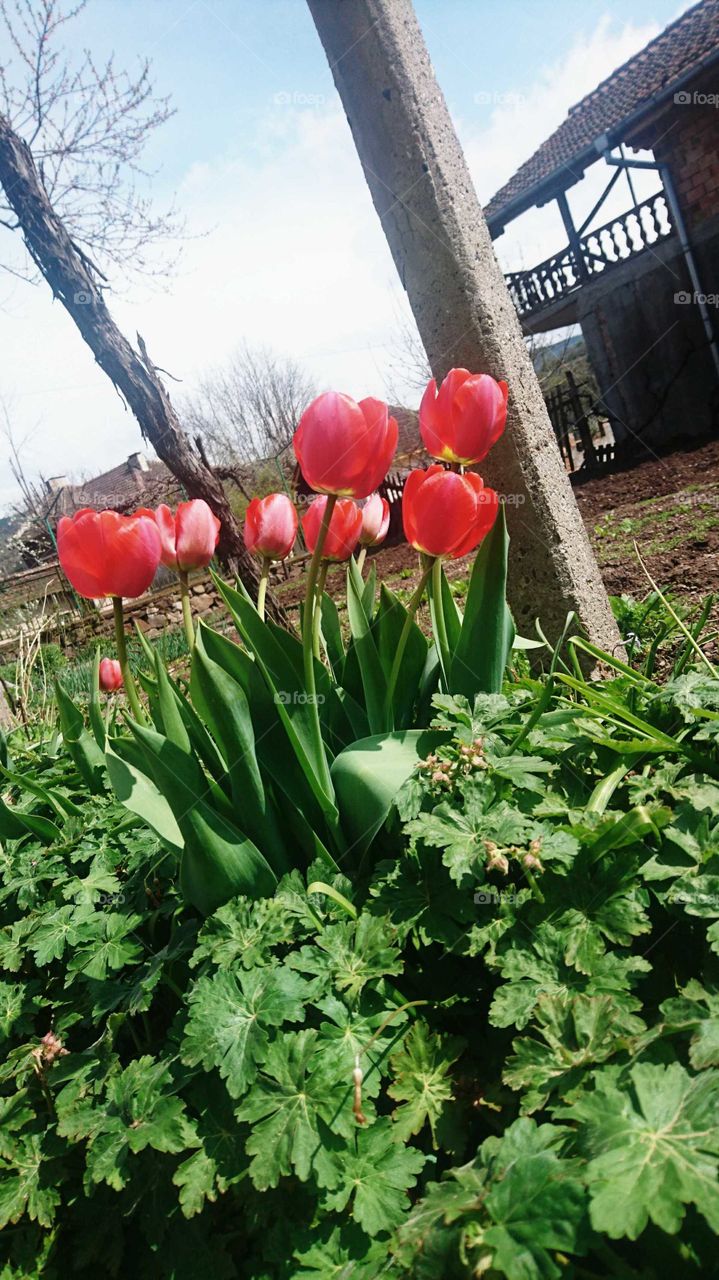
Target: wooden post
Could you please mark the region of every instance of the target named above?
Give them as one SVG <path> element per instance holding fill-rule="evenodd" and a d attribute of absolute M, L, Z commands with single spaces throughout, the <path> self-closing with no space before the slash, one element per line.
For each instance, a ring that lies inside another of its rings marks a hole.
<path fill-rule="evenodd" d="M 557 203 L 572 252 L 575 263 L 577 274 L 580 280 L 586 279 L 589 275 L 581 247 L 580 240 L 573 221 L 565 192 L 561 192 L 557 197 Z"/>
<path fill-rule="evenodd" d="M 574 376 L 570 369 L 565 374 L 576 427 L 582 443 L 584 454 L 584 462 L 589 471 L 596 463 L 595 449 L 586 415 L 582 407 L 581 400 Z"/>
<path fill-rule="evenodd" d="M 590 639 L 605 649 L 621 652 L 621 643 L 593 553 L 577 508 L 519 324 L 447 107 L 435 78 L 411 0 L 307 0 L 350 125 L 373 199 L 435 376 L 441 378 L 453 365 L 486 372 L 510 382 L 510 411 L 507 432 L 481 469 L 504 497 L 511 537 L 509 598 L 520 629 L 531 632 L 538 616 L 550 638 L 558 636 L 569 610 L 574 610 Z"/>

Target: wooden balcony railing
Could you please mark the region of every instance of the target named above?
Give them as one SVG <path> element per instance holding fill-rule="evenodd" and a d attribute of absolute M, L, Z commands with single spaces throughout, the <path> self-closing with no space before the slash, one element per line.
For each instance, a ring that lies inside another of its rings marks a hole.
<path fill-rule="evenodd" d="M 508 273 L 505 278 L 520 316 L 529 316 L 577 290 L 593 278 L 638 255 L 672 235 L 674 231 L 664 193 L 660 192 L 599 228 L 579 237 L 579 260 L 570 246 L 528 271 Z"/>

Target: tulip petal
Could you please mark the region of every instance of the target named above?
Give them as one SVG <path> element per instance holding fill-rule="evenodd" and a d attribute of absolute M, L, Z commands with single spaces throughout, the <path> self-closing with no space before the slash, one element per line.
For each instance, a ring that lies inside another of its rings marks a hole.
<path fill-rule="evenodd" d="M 498 496 L 494 490 L 483 486 L 477 497 L 477 505 L 472 525 L 466 536 L 454 549 L 451 554 L 451 559 L 457 559 L 468 554 L 480 545 L 495 523 L 498 510 Z M 470 479 L 468 474 L 464 479 Z"/>
<path fill-rule="evenodd" d="M 106 594 L 133 598 L 143 594 L 151 584 L 160 561 L 161 551 L 161 540 L 157 525 L 146 517 L 125 517 L 111 511 L 100 513 L 100 519 L 105 558 L 105 576 Z"/>
<path fill-rule="evenodd" d="M 452 426 L 453 448 L 458 460 L 465 464 L 473 464 L 484 459 L 492 446 L 502 433 L 506 420 L 506 384 L 499 384 L 490 375 L 483 374 L 473 376 L 464 381 L 455 394 L 452 407 Z"/>
<path fill-rule="evenodd" d="M 437 408 L 437 398 L 436 383 L 433 378 L 428 384 L 423 395 L 419 410 L 419 422 L 421 438 L 428 453 L 433 457 L 444 457 L 445 443 L 440 432 L 440 420 Z"/>
<path fill-rule="evenodd" d="M 183 572 L 208 566 L 213 556 L 220 536 L 221 523 L 204 499 L 194 499 L 187 502 L 179 504 L 175 516 L 175 541 L 178 569 Z"/>
<path fill-rule="evenodd" d="M 350 397 L 337 392 L 328 391 L 317 397 L 304 412 L 294 437 L 294 449 L 304 477 L 313 489 L 327 493 L 344 493 L 348 491 L 348 478 L 360 471 L 366 460 L 362 445 L 367 426 L 361 409 Z M 357 458 L 358 448 L 361 452 L 361 459 Z"/>
<path fill-rule="evenodd" d="M 58 555 L 62 569 L 76 592 L 86 598 L 92 599 L 107 595 L 104 579 L 104 556 L 99 533 L 99 515 L 85 509 L 74 518 L 62 517 L 57 525 L 57 539 Z"/>

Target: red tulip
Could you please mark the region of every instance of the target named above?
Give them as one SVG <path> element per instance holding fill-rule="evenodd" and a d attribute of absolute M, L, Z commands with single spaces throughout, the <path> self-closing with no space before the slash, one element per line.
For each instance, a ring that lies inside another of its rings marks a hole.
<path fill-rule="evenodd" d="M 372 546 L 380 544 L 386 536 L 388 531 L 390 518 L 390 509 L 388 501 L 375 492 L 369 497 L 361 508 L 362 514 L 362 528 L 359 541 L 361 546 Z"/>
<path fill-rule="evenodd" d="M 108 658 L 104 658 L 100 661 L 99 668 L 99 684 L 101 689 L 106 692 L 115 692 L 123 686 L 123 678 L 121 668 L 119 661 Z"/>
<path fill-rule="evenodd" d="M 57 547 L 61 567 L 75 590 L 84 597 L 93 599 L 104 596 L 137 597 L 149 588 L 160 561 L 161 547 L 160 536 L 154 521 L 143 516 L 124 516 L 110 510 L 99 512 L 86 508 L 78 511 L 72 518 L 62 517 L 57 526 Z"/>
<path fill-rule="evenodd" d="M 304 412 L 294 436 L 294 450 L 304 477 L 312 489 L 322 493 L 361 498 L 372 493 L 386 476 L 397 446 L 398 432 L 396 420 L 389 415 L 386 404 L 373 398 L 366 398 L 358 403 L 346 395 L 335 392 L 326 392 L 317 397 Z"/>
<path fill-rule="evenodd" d="M 491 488 L 486 488 L 478 474 L 470 472 L 463 475 L 446 470 L 438 465 L 432 465 L 426 471 L 416 470 L 410 473 L 404 487 L 402 507 L 404 529 L 407 540 L 418 550 L 434 557 L 460 558 L 476 548 L 492 527 L 498 510 L 498 496 Z"/>
<path fill-rule="evenodd" d="M 470 465 L 482 460 L 502 434 L 506 423 L 508 390 L 507 383 L 485 374 L 470 374 L 466 369 L 452 369 L 444 379 L 438 393 L 434 378 L 429 382 L 422 399 L 419 412 L 420 432 L 427 451 L 433 456 L 448 462 Z"/>
<path fill-rule="evenodd" d="M 362 527 L 362 512 L 355 502 L 349 499 L 337 501 L 333 511 L 322 552 L 322 559 L 334 561 L 343 561 L 349 559 L 358 543 Z M 314 552 L 327 502 L 327 497 L 323 496 L 314 499 L 301 521 L 306 543 L 309 551 Z"/>
<path fill-rule="evenodd" d="M 292 550 L 297 533 L 298 519 L 295 508 L 287 495 L 280 493 L 274 493 L 262 498 L 254 498 L 247 507 L 244 528 L 244 541 L 247 549 L 269 559 L 285 559 Z"/>
<path fill-rule="evenodd" d="M 179 504 L 174 516 L 167 505 L 161 504 L 154 511 L 146 508 L 140 508 L 136 514 L 152 518 L 156 523 L 162 543 L 161 561 L 163 565 L 182 573 L 207 566 L 212 558 L 219 539 L 221 524 L 204 500 L 196 499 Z"/>

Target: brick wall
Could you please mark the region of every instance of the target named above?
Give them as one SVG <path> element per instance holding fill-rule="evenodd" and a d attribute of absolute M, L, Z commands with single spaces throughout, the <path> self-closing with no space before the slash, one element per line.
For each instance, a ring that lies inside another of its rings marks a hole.
<path fill-rule="evenodd" d="M 676 186 L 679 201 L 690 229 L 697 228 L 719 212 L 719 92 L 716 92 L 717 106 L 695 101 L 674 105 L 673 109 L 662 118 L 662 132 L 654 143 L 655 158 L 668 164 Z"/>

